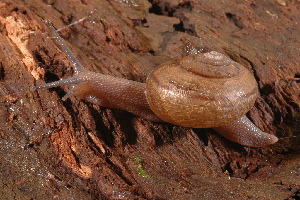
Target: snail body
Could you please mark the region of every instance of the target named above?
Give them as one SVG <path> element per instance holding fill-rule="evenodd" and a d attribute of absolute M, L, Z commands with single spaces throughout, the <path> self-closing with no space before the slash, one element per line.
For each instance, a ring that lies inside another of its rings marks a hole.
<path fill-rule="evenodd" d="M 278 140 L 276 136 L 263 132 L 256 127 L 245 115 L 254 104 L 258 94 L 258 89 L 257 84 L 253 76 L 248 70 L 225 55 L 215 51 L 187 56 L 181 59 L 165 63 L 152 72 L 147 79 L 146 84 L 102 74 L 88 71 L 82 66 L 64 42 L 50 22 L 46 21 L 71 63 L 74 69 L 74 76 L 40 86 L 32 87 L 32 91 L 37 89 L 55 87 L 65 85 L 71 85 L 70 91 L 63 97 L 63 101 L 73 94 L 82 99 L 107 107 L 122 109 L 142 117 L 148 120 L 158 122 L 163 121 L 182 126 L 197 128 L 217 127 L 216 130 L 225 137 L 231 140 L 247 146 L 259 147 L 268 145 L 274 143 Z"/>

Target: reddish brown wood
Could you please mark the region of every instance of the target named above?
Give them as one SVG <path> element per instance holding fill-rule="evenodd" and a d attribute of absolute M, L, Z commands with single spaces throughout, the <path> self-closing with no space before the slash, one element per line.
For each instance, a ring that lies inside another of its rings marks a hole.
<path fill-rule="evenodd" d="M 297 78 L 300 74 L 299 38 L 300 6 L 299 1 L 170 1 L 128 1 L 116 0 L 106 1 L 98 0 L 84 1 L 59 0 L 39 1 L 34 0 L 20 1 L 2 0 L 0 4 L 0 130 L 0 194 L 5 199 L 95 199 L 99 198 L 116 199 L 247 199 L 288 199 L 299 198 L 300 189 L 299 106 L 299 84 L 295 81 L 280 81 L 275 90 L 275 80 Z M 259 84 L 261 95 L 248 115 L 253 122 L 263 130 L 277 135 L 280 139 L 277 144 L 264 148 L 247 148 L 227 140 L 211 129 L 191 129 L 163 123 L 152 123 L 124 111 L 100 107 L 73 97 L 64 102 L 60 99 L 67 91 L 68 87 L 30 92 L 30 86 L 52 81 L 72 75 L 72 69 L 65 56 L 51 38 L 50 32 L 43 20 L 50 19 L 57 29 L 90 15 L 88 19 L 73 26 L 63 29 L 60 33 L 82 64 L 90 70 L 138 81 L 145 82 L 148 73 L 164 61 L 181 57 L 192 51 L 205 51 L 216 50 L 227 54 L 234 60 L 243 64 L 253 72 Z"/>

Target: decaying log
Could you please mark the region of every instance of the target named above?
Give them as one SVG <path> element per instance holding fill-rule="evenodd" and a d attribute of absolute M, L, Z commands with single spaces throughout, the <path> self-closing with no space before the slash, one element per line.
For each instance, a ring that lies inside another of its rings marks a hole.
<path fill-rule="evenodd" d="M 156 1 L 114 0 L 108 1 L 96 0 L 86 1 L 54 0 L 40 1 L 32 0 L 20 1 L 2 0 L 0 4 L 0 137 L 0 170 L 1 198 L 6 199 L 188 199 L 297 199 L 300 194 L 300 140 L 299 111 L 300 99 L 299 84 L 295 81 L 282 81 L 275 87 L 275 80 L 294 78 L 300 75 L 299 37 L 300 1 L 184 1 L 160 0 Z M 30 87 L 73 75 L 72 67 L 53 39 L 45 23 L 45 19 L 50 19 L 56 28 L 63 28 L 60 33 L 79 60 L 89 70 L 137 81 L 145 82 L 148 73 L 160 64 L 171 59 L 179 58 L 191 52 L 202 52 L 216 50 L 227 54 L 234 60 L 244 65 L 254 74 L 259 86 L 261 96 L 257 100 L 254 108 L 248 113 L 248 117 L 262 130 L 274 134 L 280 138 L 276 144 L 263 148 L 248 148 L 227 140 L 211 129 L 195 129 L 180 127 L 165 123 L 152 123 L 124 111 L 101 107 L 73 97 L 65 101 L 60 100 L 69 87 L 62 87 L 31 92 Z M 64 27 L 85 17 L 83 21 L 72 26 Z"/>

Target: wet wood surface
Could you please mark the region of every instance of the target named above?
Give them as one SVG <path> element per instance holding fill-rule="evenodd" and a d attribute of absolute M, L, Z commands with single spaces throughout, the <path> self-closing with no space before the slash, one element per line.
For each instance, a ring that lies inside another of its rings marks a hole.
<path fill-rule="evenodd" d="M 1 0 L 0 5 L 0 139 L 0 194 L 5 199 L 296 199 L 300 197 L 300 117 L 299 113 L 300 97 L 299 83 L 287 79 L 300 77 L 300 31 L 300 3 L 296 1 L 273 0 L 263 1 L 183 1 L 164 0 L 152 1 L 118 0 L 107 1 L 47 0 L 41 1 L 31 0 L 19 1 Z M 259 85 L 260 95 L 254 106 L 247 115 L 259 128 L 280 137 L 276 144 L 263 148 L 248 148 L 227 140 L 211 129 L 195 129 L 180 127 L 165 123 L 153 123 L 124 111 L 102 107 L 81 100 L 75 97 L 61 101 L 69 87 L 61 87 L 31 92 L 29 87 L 71 76 L 73 71 L 69 62 L 53 39 L 45 22 L 46 18 L 50 20 L 57 29 L 65 27 L 59 33 L 83 65 L 92 71 L 141 82 L 145 82 L 147 75 L 161 63 L 193 53 L 215 50 L 225 53 L 248 68 L 254 75 Z M 66 26 L 82 18 L 86 19 L 72 26 Z"/>

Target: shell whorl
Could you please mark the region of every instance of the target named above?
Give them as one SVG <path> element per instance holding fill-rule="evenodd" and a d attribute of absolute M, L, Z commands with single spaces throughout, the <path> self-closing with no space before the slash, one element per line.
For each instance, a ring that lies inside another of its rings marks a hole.
<path fill-rule="evenodd" d="M 243 66 L 233 61 L 225 55 L 218 52 L 213 51 L 207 53 L 191 55 L 185 57 L 179 60 L 172 61 L 164 64 L 155 70 L 148 76 L 146 84 L 146 92 L 148 103 L 155 114 L 161 119 L 167 122 L 182 126 L 198 128 L 218 127 L 232 122 L 239 119 L 248 112 L 254 104 L 258 94 L 258 87 L 254 76 Z"/>

